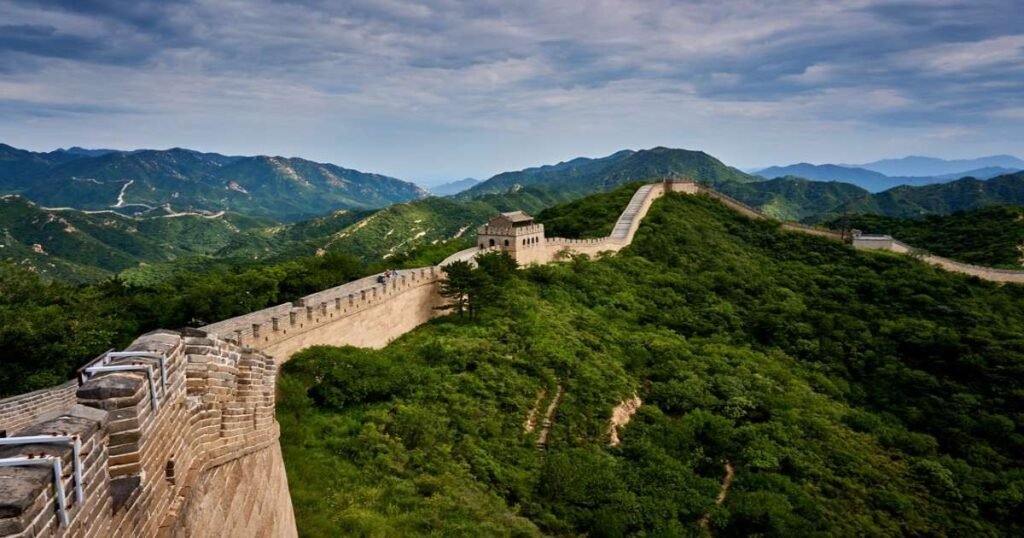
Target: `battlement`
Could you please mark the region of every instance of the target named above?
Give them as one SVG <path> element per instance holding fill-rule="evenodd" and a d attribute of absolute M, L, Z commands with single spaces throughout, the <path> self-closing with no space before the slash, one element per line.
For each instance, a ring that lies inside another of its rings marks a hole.
<path fill-rule="evenodd" d="M 45 442 L 1 447 L 0 458 L 11 460 L 45 453 L 62 464 L 51 469 L 39 464 L 0 466 L 0 536 L 152 536 L 169 533 L 189 519 L 183 510 L 189 506 L 191 489 L 203 472 L 275 445 L 279 433 L 273 414 L 277 365 L 272 358 L 196 330 L 185 333 L 158 331 L 139 337 L 125 352 L 106 353 L 83 370 L 81 384 L 75 383 L 75 403 L 58 411 L 37 414 L 33 422 L 8 433 L 8 440 L 57 435 L 75 439 L 80 445 L 80 457 L 74 458 L 70 446 Z M 20 405 L 41 409 L 48 407 L 55 393 L 63 396 L 67 389 L 63 386 L 51 392 L 41 391 L 13 399 Z M 276 517 L 284 522 L 285 536 L 291 512 L 290 502 Z"/>
<path fill-rule="evenodd" d="M 500 226 L 493 226 L 488 224 L 484 224 L 478 228 L 478 235 L 491 235 L 514 236 L 522 236 L 531 235 L 539 233 L 543 234 L 544 230 L 543 224 L 534 224 L 523 226 L 514 227 Z"/>
<path fill-rule="evenodd" d="M 381 347 L 397 336 L 392 329 L 395 324 L 406 326 L 410 315 L 416 315 L 415 321 L 417 325 L 438 313 L 430 307 L 426 312 L 409 304 L 409 312 L 381 316 L 376 324 L 367 323 L 367 313 L 393 304 L 399 296 L 410 294 L 416 296 L 411 301 L 422 301 L 436 307 L 436 302 L 423 298 L 437 295 L 436 287 L 444 272 L 437 266 L 398 271 L 398 276 L 381 283 L 376 275 L 360 279 L 306 296 L 298 300 L 205 326 L 200 329 L 240 345 L 250 346 L 286 361 L 296 351 L 309 345 L 311 341 L 320 341 L 325 333 L 350 333 L 353 326 L 361 324 L 370 326 L 359 334 L 351 334 L 352 340 L 344 343 L 369 347 Z"/>

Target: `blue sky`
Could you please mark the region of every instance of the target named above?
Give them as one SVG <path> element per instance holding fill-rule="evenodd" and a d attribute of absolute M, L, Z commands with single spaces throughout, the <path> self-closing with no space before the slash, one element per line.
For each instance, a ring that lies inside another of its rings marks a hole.
<path fill-rule="evenodd" d="M 1024 151 L 1024 27 L 1020 0 L 899 2 L 857 1 L 489 1 L 228 1 L 0 0 L 0 142 L 36 150 L 70 146 L 131 148 L 179 146 L 224 153 L 298 156 L 424 182 L 491 175 L 505 170 L 658 145 L 704 150 L 737 167 L 798 162 L 858 162 L 916 153 L 952 158 Z"/>

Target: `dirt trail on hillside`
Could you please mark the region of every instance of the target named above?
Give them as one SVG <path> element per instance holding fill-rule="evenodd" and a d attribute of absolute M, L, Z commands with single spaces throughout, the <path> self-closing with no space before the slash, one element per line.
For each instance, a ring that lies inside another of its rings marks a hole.
<path fill-rule="evenodd" d="M 635 392 L 630 399 L 622 401 L 619 405 L 614 408 L 609 423 L 609 438 L 610 436 L 609 446 L 614 447 L 622 443 L 618 434 L 619 428 L 623 427 L 629 423 L 632 417 L 642 405 L 642 401 Z"/>
<path fill-rule="evenodd" d="M 536 416 L 540 406 L 544 398 L 547 394 L 546 388 L 542 388 L 538 392 L 534 403 L 528 414 L 524 423 L 524 432 L 529 433 L 535 430 L 535 426 Z"/>
<path fill-rule="evenodd" d="M 735 471 L 730 462 L 726 461 L 724 465 L 725 475 L 721 483 L 720 490 L 716 498 L 715 503 L 717 505 L 721 505 L 726 499 L 728 491 L 735 476 Z M 710 513 L 706 513 L 699 521 L 700 528 L 710 533 L 709 526 Z"/>
<path fill-rule="evenodd" d="M 548 436 L 551 428 L 553 425 L 553 418 L 564 392 L 561 384 L 559 384 L 553 398 L 546 411 L 542 424 L 542 429 L 538 437 L 537 446 L 542 449 L 546 448 Z"/>

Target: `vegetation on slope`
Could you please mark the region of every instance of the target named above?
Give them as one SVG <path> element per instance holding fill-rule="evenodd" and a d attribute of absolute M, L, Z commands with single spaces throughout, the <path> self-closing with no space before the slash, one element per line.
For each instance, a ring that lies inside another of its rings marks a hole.
<path fill-rule="evenodd" d="M 799 221 L 868 194 L 864 189 L 847 183 L 814 181 L 793 177 L 782 177 L 767 181 L 748 183 L 726 183 L 714 187 L 719 191 L 778 219 Z"/>
<path fill-rule="evenodd" d="M 1024 209 L 1018 207 L 992 206 L 973 210 L 957 212 L 947 216 L 932 215 L 919 219 L 903 219 L 874 215 L 860 215 L 836 219 L 827 224 L 836 229 L 844 224 L 868 234 L 887 234 L 913 246 L 943 256 L 979 265 L 1021 269 L 1024 244 Z"/>
<path fill-rule="evenodd" d="M 389 177 L 296 158 L 227 156 L 184 149 L 94 152 L 82 151 L 29 152 L 0 144 L 0 192 L 22 194 L 44 206 L 97 210 L 116 208 L 142 210 L 170 204 L 177 211 L 192 209 L 214 212 L 223 210 L 286 221 L 295 221 L 342 208 L 373 208 L 424 197 L 427 193 L 413 184 Z"/>
<path fill-rule="evenodd" d="M 250 243 L 254 238 L 245 234 L 271 224 L 266 220 L 228 213 L 215 218 L 193 215 L 135 218 L 111 212 L 98 213 L 46 210 L 19 196 L 0 196 L 0 260 L 10 260 L 31 268 L 44 277 L 78 281 L 94 280 L 109 277 L 123 270 L 145 264 L 168 262 L 184 257 L 213 255 L 245 236 Z"/>
<path fill-rule="evenodd" d="M 507 277 L 474 320 L 454 315 L 438 319 L 380 350 L 314 347 L 285 365 L 278 411 L 290 484 L 301 535 L 579 536 L 695 536 L 704 513 L 715 536 L 904 535 L 1018 535 L 1024 532 L 1024 441 L 1021 379 L 1024 374 L 1024 286 L 999 286 L 941 271 L 906 257 L 858 252 L 843 244 L 780 230 L 776 223 L 744 219 L 709 197 L 669 195 L 653 206 L 631 247 L 614 257 L 530 268 Z M 621 432 L 622 445 L 609 447 L 608 420 L 613 407 L 636 392 L 645 404 Z M 564 389 L 545 450 L 537 450 L 538 429 L 523 431 L 531 409 L 547 409 L 559 385 Z M 714 505 L 728 461 L 736 476 L 722 505 Z M 576 205 L 581 222 L 591 207 Z M 562 213 L 565 229 L 573 229 L 570 215 Z"/>
<path fill-rule="evenodd" d="M 458 195 L 462 199 L 470 199 L 486 193 L 502 193 L 514 188 L 541 184 L 554 191 L 570 195 L 574 198 L 610 190 L 624 184 L 674 177 L 683 177 L 714 185 L 730 181 L 749 182 L 758 179 L 726 165 L 704 152 L 658 147 L 639 151 L 624 150 L 603 158 L 579 158 L 557 164 L 499 174 Z"/>
<path fill-rule="evenodd" d="M 1024 171 L 1000 176 L 984 181 L 972 178 L 966 178 L 946 183 L 916 187 L 904 186 L 852 200 L 826 211 L 822 209 L 816 220 L 822 221 L 846 214 L 875 214 L 901 218 L 913 218 L 933 214 L 949 214 L 960 211 L 995 205 L 1024 205 Z"/>
<path fill-rule="evenodd" d="M 179 262 L 165 266 L 166 271 L 158 277 L 145 273 L 130 281 L 117 278 L 94 284 L 75 285 L 57 280 L 44 280 L 35 272 L 14 263 L 0 261 L 0 355 L 4 364 L 0 371 L 0 397 L 27 392 L 61 383 L 70 378 L 76 368 L 109 348 L 123 348 L 139 335 L 158 328 L 172 329 L 203 325 L 285 302 L 371 274 L 381 272 L 388 267 L 419 267 L 434 264 L 468 245 L 459 240 L 418 249 L 407 254 L 369 263 L 347 254 L 334 252 L 265 265 L 228 261 L 212 264 L 208 259 L 196 265 Z"/>

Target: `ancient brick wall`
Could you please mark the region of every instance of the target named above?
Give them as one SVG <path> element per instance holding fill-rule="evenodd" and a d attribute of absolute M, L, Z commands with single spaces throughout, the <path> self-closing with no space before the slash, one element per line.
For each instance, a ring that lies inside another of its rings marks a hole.
<path fill-rule="evenodd" d="M 188 518 L 205 512 L 194 509 L 193 488 L 226 463 L 244 467 L 247 458 L 260 465 L 273 461 L 277 469 L 266 469 L 265 475 L 284 471 L 277 445 L 278 427 L 273 414 L 277 365 L 270 357 L 209 336 L 199 331 L 184 335 L 162 330 L 139 337 L 127 351 L 159 354 L 165 366 L 162 372 L 159 359 L 136 356 L 110 359 L 108 366 L 130 366 L 137 370 L 100 373 L 76 388 L 77 405 L 17 431 L 13 435 L 68 433 L 81 436 L 86 488 L 84 502 L 79 503 L 74 494 L 71 448 L 63 449 L 63 480 L 69 524 L 64 527 L 57 516 L 52 473 L 43 468 L 0 467 L 0 536 L 167 536 L 185 527 L 196 531 L 194 535 L 251 536 L 229 525 L 231 521 L 246 522 L 246 528 L 279 529 L 275 536 L 295 535 L 290 498 L 278 488 L 267 490 L 263 479 L 219 491 L 219 500 L 227 503 L 215 528 L 204 528 Z M 56 446 L 5 447 L 5 456 L 60 451 Z M 244 479 L 252 474 L 244 472 L 234 474 Z"/>
<path fill-rule="evenodd" d="M 70 381 L 62 385 L 39 390 L 5 399 L 0 401 L 0 430 L 4 430 L 10 433 L 21 429 L 47 415 L 67 409 L 76 403 L 77 382 Z"/>

